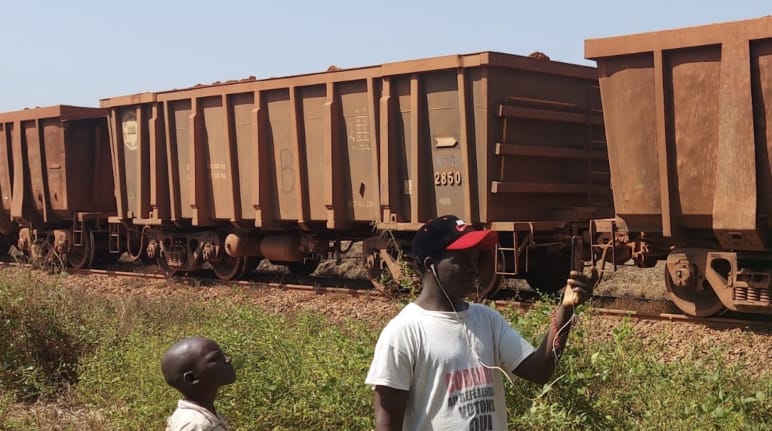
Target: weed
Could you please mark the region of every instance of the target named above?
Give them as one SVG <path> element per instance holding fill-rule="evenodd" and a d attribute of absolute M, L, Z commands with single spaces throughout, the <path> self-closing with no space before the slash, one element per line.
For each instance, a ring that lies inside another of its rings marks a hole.
<path fill-rule="evenodd" d="M 238 379 L 235 384 L 224 387 L 217 400 L 218 412 L 227 418 L 234 430 L 368 430 L 373 428 L 372 391 L 363 384 L 378 333 L 362 322 L 335 323 L 318 314 L 273 315 L 245 301 L 219 299 L 206 301 L 190 292 L 148 299 L 140 296 L 102 297 L 65 285 L 63 278 L 44 283 L 33 273 L 0 280 L 0 323 L 4 336 L 0 340 L 0 430 L 66 429 L 121 430 L 161 429 L 180 395 L 164 382 L 159 369 L 162 352 L 173 342 L 188 335 L 203 335 L 217 340 L 227 354 L 234 358 Z M 573 330 L 553 383 L 541 386 L 518 380 L 507 386 L 507 407 L 512 429 L 541 430 L 671 429 L 676 430 L 708 429 L 769 430 L 772 392 L 772 376 L 768 372 L 753 380 L 739 373 L 745 363 L 725 363 L 716 352 L 665 363 L 635 333 L 629 321 L 616 326 L 610 339 L 598 344 L 589 331 L 587 307 L 577 310 L 579 324 Z M 552 302 L 547 300 L 526 313 L 507 309 L 501 311 L 526 338 L 537 344 L 545 334 Z"/>

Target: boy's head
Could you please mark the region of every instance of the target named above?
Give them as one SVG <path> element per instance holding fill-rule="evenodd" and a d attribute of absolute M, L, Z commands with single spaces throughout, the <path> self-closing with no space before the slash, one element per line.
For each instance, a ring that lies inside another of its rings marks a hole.
<path fill-rule="evenodd" d="M 189 337 L 174 343 L 164 354 L 161 360 L 161 368 L 166 382 L 187 397 L 195 398 L 199 394 L 215 393 L 220 386 L 232 383 L 236 380 L 235 371 L 231 363 L 231 359 L 225 355 L 216 342 L 208 338 L 202 337 Z"/>
<path fill-rule="evenodd" d="M 454 215 L 446 215 L 427 221 L 416 233 L 413 240 L 411 253 L 418 263 L 420 268 L 425 269 L 426 259 L 436 257 L 446 251 L 476 250 L 482 252 L 493 251 L 498 240 L 498 236 L 495 231 L 485 230 L 477 230 Z"/>

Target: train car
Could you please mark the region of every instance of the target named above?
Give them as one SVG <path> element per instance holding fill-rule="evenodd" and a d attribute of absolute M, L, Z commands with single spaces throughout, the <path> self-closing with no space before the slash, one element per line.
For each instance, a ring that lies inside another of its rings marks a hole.
<path fill-rule="evenodd" d="M 12 244 L 30 258 L 48 260 L 57 258 L 76 268 L 87 267 L 93 263 L 94 256 L 117 257 L 119 253 L 107 254 L 108 228 L 107 218 L 116 212 L 111 158 L 107 125 L 107 110 L 60 105 L 0 114 L 0 255 L 6 254 Z"/>
<path fill-rule="evenodd" d="M 280 78 L 254 79 L 102 99 L 100 106 L 109 111 L 116 182 L 117 214 L 110 220 L 114 231 L 128 231 L 133 256 L 147 255 L 169 271 L 193 271 L 208 263 L 220 279 L 235 279 L 261 259 L 288 266 L 293 273 L 311 273 L 321 258 L 340 251 L 342 241 L 364 241 L 367 265 L 374 273 L 390 267 L 393 277 L 401 277 L 393 246 L 408 247 L 413 232 L 426 220 L 444 214 L 455 214 L 472 224 L 500 232 L 499 250 L 481 278 L 484 292 L 494 291 L 501 276 L 524 277 L 548 291 L 562 287 L 568 270 L 570 236 L 584 233 L 590 219 L 613 216 L 600 98 L 595 68 L 502 53 L 486 52 L 408 61 Z"/>
<path fill-rule="evenodd" d="M 770 282 L 772 273 L 772 124 L 772 17 L 600 39 L 585 41 L 585 56 L 597 62 L 617 220 L 600 224 L 627 244 L 642 263 L 658 255 L 666 259 L 665 281 L 672 300 L 683 312 L 698 316 L 716 315 L 728 309 L 741 312 L 772 313 Z"/>

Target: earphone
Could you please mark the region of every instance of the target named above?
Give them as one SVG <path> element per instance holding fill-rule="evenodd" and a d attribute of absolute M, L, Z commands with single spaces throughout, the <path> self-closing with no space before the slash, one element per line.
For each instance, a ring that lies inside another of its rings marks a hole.
<path fill-rule="evenodd" d="M 443 293 L 447 300 L 455 316 L 456 321 L 462 324 L 464 329 L 464 335 L 467 345 L 477 361 L 480 365 L 487 369 L 496 370 L 500 371 L 514 387 L 514 383 L 508 372 L 497 366 L 492 366 L 485 363 L 480 359 L 474 345 L 469 338 L 470 332 L 465 323 L 460 317 L 453 302 L 441 282 L 436 270 L 435 264 L 428 258 L 424 259 L 424 267 L 430 270 L 437 285 Z M 562 326 L 556 333 L 552 345 L 552 351 L 555 362 L 557 363 L 559 358 L 556 344 L 561 332 L 573 322 L 577 317 L 572 313 L 571 319 Z M 550 385 L 560 380 L 563 376 L 559 376 Z M 479 297 L 479 284 L 476 283 L 478 290 Z M 566 288 L 572 288 L 570 286 Z"/>
<path fill-rule="evenodd" d="M 445 296 L 455 316 L 456 320 L 462 324 L 464 329 L 464 337 L 467 345 L 477 361 L 480 364 L 485 368 L 499 371 L 506 377 L 510 384 L 514 384 L 514 382 L 506 371 L 500 367 L 487 365 L 481 360 L 472 342 L 470 341 L 469 336 L 470 331 L 468 329 L 465 322 L 461 319 L 451 299 L 444 288 L 437 274 L 434 263 L 430 263 L 429 268 L 432 273 L 436 283 Z M 426 261 L 431 258 L 426 258 L 424 261 L 424 266 L 426 266 Z"/>

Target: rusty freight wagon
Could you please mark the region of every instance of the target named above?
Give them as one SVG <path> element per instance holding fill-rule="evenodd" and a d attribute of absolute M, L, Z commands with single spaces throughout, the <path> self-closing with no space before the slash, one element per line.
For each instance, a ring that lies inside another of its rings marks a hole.
<path fill-rule="evenodd" d="M 29 257 L 42 260 L 63 258 L 72 266 L 80 268 L 90 266 L 95 256 L 118 257 L 107 253 L 107 218 L 116 212 L 113 185 L 113 180 L 107 124 L 107 110 L 60 105 L 0 114 L 0 255 L 7 253 L 11 243 Z"/>
<path fill-rule="evenodd" d="M 585 56 L 597 61 L 604 110 L 615 207 L 633 251 L 643 261 L 663 250 L 661 242 L 676 248 L 665 251 L 666 260 L 665 280 L 673 302 L 686 313 L 701 316 L 713 315 L 727 309 L 745 312 L 772 313 L 770 282 L 772 275 L 772 109 L 772 16 L 758 19 L 585 41 Z M 618 227 L 607 223 L 611 232 Z"/>
<path fill-rule="evenodd" d="M 586 229 L 588 219 L 613 216 L 599 92 L 594 68 L 501 53 L 483 52 L 260 80 L 248 80 L 103 99 L 100 106 L 109 110 L 116 175 L 117 216 L 112 219 L 116 231 L 130 231 L 133 255 L 147 254 L 169 270 L 194 270 L 207 261 L 221 279 L 235 278 L 262 258 L 288 266 L 294 273 L 309 273 L 326 254 L 340 251 L 342 241 L 364 240 L 367 265 L 376 273 L 389 266 L 399 278 L 392 241 L 385 241 L 380 231 L 404 247 L 422 222 L 439 215 L 456 214 L 469 223 L 498 230 L 501 242 L 496 262 L 491 262 L 483 283 L 490 292 L 502 275 L 525 277 L 543 286 L 561 287 L 568 269 L 570 236 Z"/>

